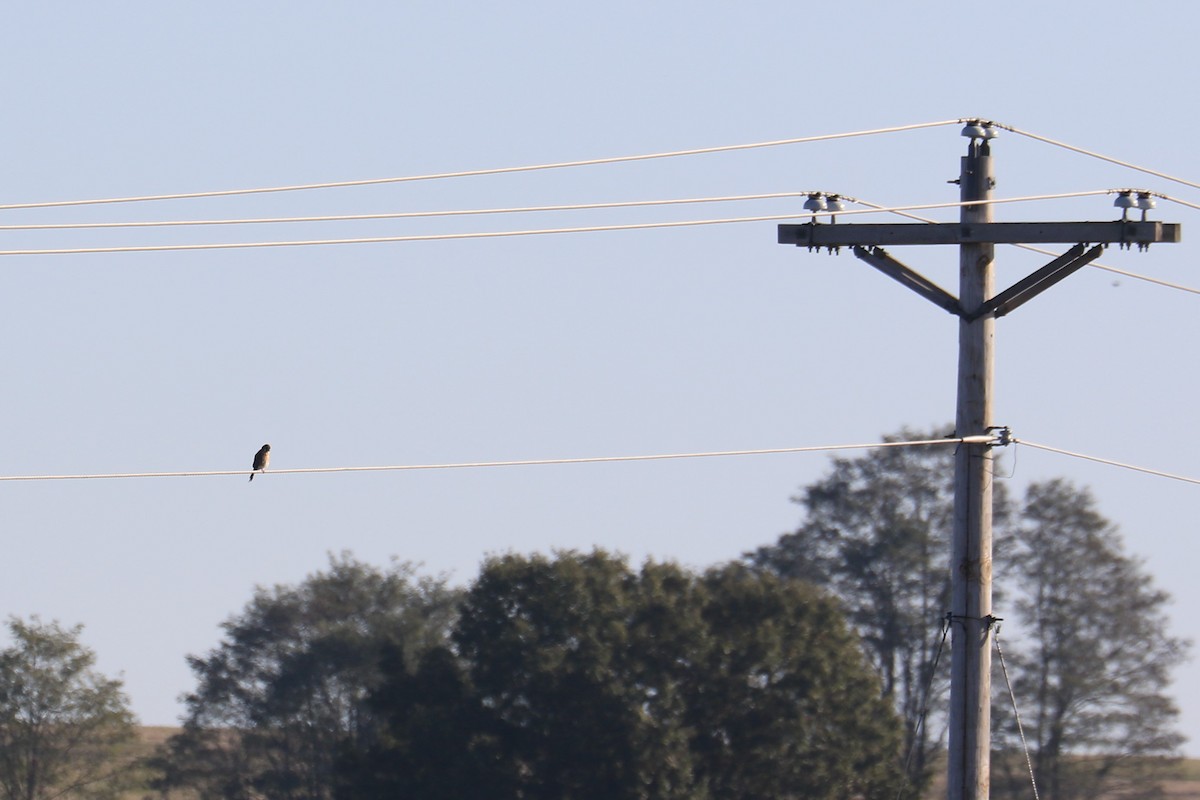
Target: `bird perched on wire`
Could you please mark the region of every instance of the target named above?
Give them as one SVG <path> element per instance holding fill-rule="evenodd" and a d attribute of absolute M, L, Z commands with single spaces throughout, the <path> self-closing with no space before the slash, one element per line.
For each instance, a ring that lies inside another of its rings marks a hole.
<path fill-rule="evenodd" d="M 270 452 L 271 448 L 269 444 L 264 444 L 257 452 L 253 458 L 252 467 L 253 470 L 249 479 L 252 482 L 255 472 L 263 472 L 268 466 L 270 458 Z"/>

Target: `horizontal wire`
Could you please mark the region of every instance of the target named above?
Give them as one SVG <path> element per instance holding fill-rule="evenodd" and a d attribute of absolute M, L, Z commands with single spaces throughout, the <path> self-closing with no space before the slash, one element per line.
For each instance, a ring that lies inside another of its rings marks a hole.
<path fill-rule="evenodd" d="M 0 224 L 0 231 L 19 231 L 204 226 L 299 223 L 338 221 L 357 221 L 504 214 L 626 208 L 793 198 L 811 195 L 813 191 L 796 191 L 727 196 L 629 201 L 495 208 L 398 212 L 367 214 L 256 218 L 239 218 L 195 220 L 137 221 L 77 223 Z"/>
<path fill-rule="evenodd" d="M 805 446 L 797 447 L 621 456 L 586 457 L 431 464 L 273 469 L 269 471 L 271 475 L 349 472 L 398 471 L 425 471 L 434 470 L 629 462 L 784 454 L 865 449 L 930 446 L 952 444 L 984 444 L 996 441 L 996 437 L 987 435 L 924 440 L 896 441 L 855 444 Z M 0 481 L 34 481 L 179 477 L 246 476 L 253 470 L 235 470 L 35 475 L 0 476 Z"/>
<path fill-rule="evenodd" d="M 992 123 L 996 126 L 1019 135 L 1110 163 L 1194 188 L 1200 189 L 1200 183 L 1195 182 L 1156 170 L 1102 154 L 1000 123 Z"/>
<path fill-rule="evenodd" d="M 480 239 L 561 234 L 640 230 L 815 218 L 821 216 L 840 216 L 899 211 L 951 208 L 987 204 L 998 204 L 1069 198 L 1107 194 L 1113 190 L 1090 190 L 1086 191 L 972 201 L 960 201 L 838 211 L 799 212 L 786 214 L 692 220 L 588 226 L 542 229 L 344 238 L 331 239 L 165 245 L 141 245 L 94 247 L 0 250 L 0 256 L 33 255 L 62 255 L 143 252 L 188 251 L 383 243 Z"/>
<path fill-rule="evenodd" d="M 458 171 L 393 177 L 253 188 L 76 200 L 39 202 L 0 205 L 0 210 L 73 206 L 219 197 L 386 184 L 466 177 L 472 177 L 621 163 L 745 150 L 899 132 L 956 124 L 962 120 L 937 121 L 872 129 L 759 142 L 632 155 L 557 162 L 533 165 Z"/>
<path fill-rule="evenodd" d="M 1114 460 L 1071 451 L 1013 437 L 1012 442 L 1036 449 L 1125 469 L 1151 475 L 1188 483 L 1200 485 L 1200 479 L 1135 465 Z"/>
<path fill-rule="evenodd" d="M 476 232 L 300 240 L 230 243 L 188 244 L 36 249 L 0 250 L 0 256 L 29 255 L 58 255 L 145 252 L 186 251 L 339 245 L 482 239 L 580 233 L 623 231 L 784 220 L 811 217 L 811 212 L 792 214 L 645 223 L 636 223 L 558 228 Z"/>

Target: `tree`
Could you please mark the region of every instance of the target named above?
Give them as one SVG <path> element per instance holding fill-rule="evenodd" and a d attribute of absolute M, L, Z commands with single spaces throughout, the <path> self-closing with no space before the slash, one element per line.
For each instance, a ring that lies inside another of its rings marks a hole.
<path fill-rule="evenodd" d="M 207 798 L 244 798 L 270 796 L 274 798 L 316 800 L 333 796 L 335 758 L 340 751 L 369 744 L 377 729 L 366 703 L 368 692 L 382 680 L 384 656 L 399 649 L 408 655 L 402 667 L 411 670 L 424 651 L 444 643 L 455 613 L 456 593 L 439 580 L 413 578 L 413 567 L 399 563 L 380 571 L 344 555 L 330 559 L 329 570 L 309 576 L 301 585 L 258 589 L 242 613 L 225 622 L 223 642 L 206 656 L 188 658 L 199 685 L 186 699 L 188 711 L 183 732 L 171 739 L 157 764 L 162 775 L 157 787 L 165 794 L 184 786 Z"/>
<path fill-rule="evenodd" d="M 645 662 L 654 660 L 646 632 L 656 621 L 640 618 L 639 582 L 623 560 L 598 551 L 586 555 L 565 553 L 554 559 L 511 555 L 487 561 L 465 599 L 454 639 L 481 704 L 491 712 L 490 727 L 501 751 L 502 783 L 516 790 L 511 796 L 541 800 L 637 797 L 641 785 L 658 787 L 655 798 L 691 798 L 696 790 L 685 745 L 664 709 L 678 707 L 677 693 Z M 671 639 L 686 637 L 696 623 L 681 616 Z M 677 582 L 681 591 L 692 589 L 682 574 Z"/>
<path fill-rule="evenodd" d="M 690 680 L 689 727 L 696 735 L 697 770 L 713 798 L 802 798 L 895 797 L 897 786 L 896 754 L 900 743 L 900 725 L 889 703 L 882 700 L 878 681 L 863 658 L 856 638 L 846 625 L 835 600 L 805 584 L 754 572 L 740 564 L 707 571 L 701 580 L 706 597 L 702 609 L 710 644 L 704 651 L 704 668 Z"/>
<path fill-rule="evenodd" d="M 1141 561 L 1126 554 L 1117 528 L 1097 511 L 1092 493 L 1060 479 L 1032 485 L 1027 490 L 1015 547 L 1006 565 L 1020 594 L 1015 606 L 1021 649 L 1011 660 L 1014 686 L 1031 747 L 1034 771 L 1043 799 L 1071 800 L 1119 791 L 1125 797 L 1154 796 L 1157 790 L 1150 770 L 1161 756 L 1171 754 L 1182 740 L 1173 727 L 1179 712 L 1166 693 L 1171 671 L 1185 655 L 1186 643 L 1169 635 L 1165 609 L 1170 597 L 1155 588 Z M 1022 757 L 999 759 L 1005 787 L 1015 796 L 1027 792 L 1029 780 Z M 1019 744 L 1012 715 L 998 702 L 997 729 L 1013 753 Z"/>
<path fill-rule="evenodd" d="M 64 629 L 56 622 L 44 623 L 36 616 L 27 621 L 12 616 L 7 623 L 13 645 L 0 652 L 0 795 L 6 800 L 38 800 L 56 797 L 108 798 L 116 796 L 127 779 L 129 764 L 119 755 L 119 748 L 133 738 L 135 722 L 119 680 L 106 678 L 95 670 L 95 654 L 79 642 L 82 625 Z"/>
<path fill-rule="evenodd" d="M 436 647 L 424 653 L 413 673 L 404 666 L 405 658 L 398 649 L 384 658 L 385 679 L 372 693 L 369 706 L 379 722 L 379 735 L 364 747 L 342 749 L 337 766 L 336 796 L 348 800 L 459 800 L 470 797 L 506 797 L 512 794 L 498 783 L 502 773 L 491 761 L 495 753 L 488 735 L 488 714 L 472 691 L 459 659 L 447 647 Z"/>
<path fill-rule="evenodd" d="M 1014 598 L 1007 631 L 1017 633 L 1009 657 L 1018 699 L 1035 704 L 1032 722 L 1036 771 L 1048 797 L 1069 799 L 1119 784 L 1148 786 L 1147 770 L 1179 743 L 1172 727 L 1177 712 L 1165 692 L 1171 668 L 1179 662 L 1185 646 L 1166 632 L 1165 595 L 1155 589 L 1140 563 L 1124 553 L 1115 527 L 1096 512 L 1091 494 L 1058 480 L 1030 487 L 1017 526 L 1001 484 L 995 484 L 996 574 L 1011 573 L 1011 580 L 998 581 L 996 613 L 1005 617 L 1004 596 Z M 944 694 L 933 669 L 942 638 L 937 625 L 947 606 L 949 576 L 946 561 L 951 535 L 953 457 L 951 448 L 897 448 L 877 450 L 860 459 L 836 459 L 831 473 L 797 497 L 807 512 L 799 530 L 747 556 L 755 566 L 827 586 L 837 597 L 906 724 L 906 751 L 913 754 L 908 778 L 919 789 L 928 780 L 938 739 L 916 724 L 924 708 L 938 715 Z M 1015 792 L 1029 786 L 1023 758 L 997 757 L 993 771 Z M 1018 743 L 1006 703 L 997 704 L 994 727 L 999 741 L 1011 749 Z M 922 432 L 902 431 L 891 440 L 934 438 Z"/>
<path fill-rule="evenodd" d="M 808 586 L 732 565 L 697 575 L 675 565 L 649 562 L 636 572 L 621 558 L 598 551 L 558 553 L 555 557 L 509 555 L 489 560 L 465 597 L 452 639 L 459 659 L 431 650 L 418 673 L 387 681 L 375 694 L 377 714 L 389 708 L 391 746 L 371 760 L 366 789 L 360 783 L 347 797 L 435 798 L 473 796 L 535 800 L 694 800 L 780 797 L 831 798 L 894 796 L 892 767 L 898 739 L 897 722 L 832 601 Z M 421 742 L 438 741 L 442 778 L 421 772 Z M 480 783 L 463 785 L 462 775 Z"/>
<path fill-rule="evenodd" d="M 858 458 L 835 458 L 830 473 L 794 499 L 806 509 L 799 529 L 748 555 L 752 564 L 784 576 L 809 581 L 834 593 L 881 679 L 883 695 L 894 703 L 905 724 L 904 755 L 911 754 L 907 777 L 917 792 L 928 783 L 938 739 L 930 734 L 930 720 L 918 725 L 926 713 L 936 721 L 945 703 L 936 681 L 945 681 L 948 658 L 941 661 L 942 670 L 934 674 L 944 642 L 943 620 L 949 605 L 950 578 L 947 558 L 952 526 L 954 479 L 954 447 L 883 447 Z M 994 487 L 994 518 L 998 534 L 1003 533 L 1008 507 L 1003 485 Z M 907 441 L 939 438 L 937 434 L 904 429 L 884 441 Z"/>

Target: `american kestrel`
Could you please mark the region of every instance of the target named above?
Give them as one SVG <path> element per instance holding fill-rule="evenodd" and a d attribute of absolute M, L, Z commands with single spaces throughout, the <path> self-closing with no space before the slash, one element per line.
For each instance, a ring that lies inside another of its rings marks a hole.
<path fill-rule="evenodd" d="M 252 482 L 255 472 L 260 472 L 265 470 L 269 464 L 271 448 L 269 444 L 264 444 L 257 452 L 254 457 L 252 464 L 252 472 L 249 479 Z"/>

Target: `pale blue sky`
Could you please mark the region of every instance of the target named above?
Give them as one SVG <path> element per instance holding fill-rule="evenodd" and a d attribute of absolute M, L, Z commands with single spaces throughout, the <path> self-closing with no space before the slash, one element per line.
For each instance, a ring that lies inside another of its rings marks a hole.
<path fill-rule="evenodd" d="M 954 416 L 956 321 L 847 255 L 821 256 L 776 245 L 774 222 L 722 226 L 488 240 L 196 252 L 0 257 L 1 475 L 240 469 L 269 441 L 275 468 L 557 458 L 869 442 L 904 425 L 941 426 Z M 978 115 L 1195 180 L 1200 172 L 1194 141 L 1195 3 L 979 3 L 618 2 L 598 4 L 134 2 L 11 6 L 0 29 L 4 81 L 0 204 L 288 185 L 532 164 L 763 141 Z M 136 712 L 149 724 L 173 724 L 191 680 L 183 658 L 216 645 L 221 621 L 244 606 L 255 584 L 299 581 L 343 548 L 375 564 L 397 556 L 466 582 L 486 553 L 598 546 L 704 566 L 772 541 L 800 519 L 789 497 L 828 468 L 823 454 L 460 471 L 175 479 L 0 484 L 6 542 L 0 612 L 81 622 L 105 672 L 123 672 Z M 1191 475 L 1200 296 L 1088 269 L 998 323 L 997 420 L 1030 440 Z M 518 175 L 214 199 L 2 212 L 0 223 L 287 216 L 579 203 L 826 189 L 885 204 L 951 201 L 964 141 L 954 126 L 863 139 Z M 1004 454 L 1012 490 L 1060 474 L 1092 488 L 1174 603 L 1174 632 L 1200 639 L 1192 521 L 1198 488 L 1024 449 Z M 799 199 L 709 207 L 278 226 L 39 233 L 0 231 L 0 249 L 400 235 L 789 213 Z M 1136 186 L 1200 201 L 1199 192 L 1009 134 L 996 141 L 998 197 Z M 1105 254 L 1103 263 L 1196 287 L 1197 212 L 1163 202 L 1156 218 L 1184 223 L 1184 244 Z M 1110 197 L 999 207 L 997 219 L 1115 219 Z M 1200 753 L 1200 694 L 1186 665 L 1177 685 L 1190 752 Z M 905 253 L 905 260 L 952 287 L 957 254 L 945 248 Z M 1001 249 L 999 280 L 1005 286 L 1046 259 Z"/>

